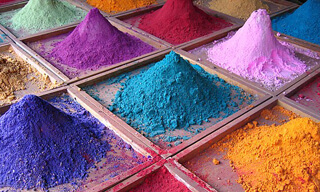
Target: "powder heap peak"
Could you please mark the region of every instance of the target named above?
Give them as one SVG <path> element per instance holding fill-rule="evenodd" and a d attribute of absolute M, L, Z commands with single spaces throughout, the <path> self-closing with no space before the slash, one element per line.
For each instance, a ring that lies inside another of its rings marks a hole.
<path fill-rule="evenodd" d="M 89 12 L 85 18 L 72 32 L 69 36 L 57 45 L 52 51 L 52 56 L 58 59 L 62 63 L 78 69 L 91 69 L 95 70 L 102 66 L 110 65 L 142 55 L 153 51 L 154 48 L 135 37 L 120 31 L 115 27 L 100 13 L 98 9 L 94 8 Z"/>
<path fill-rule="evenodd" d="M 253 12 L 242 28 L 241 28 L 229 39 L 215 45 L 208 50 L 208 54 L 209 60 L 218 65 L 229 70 L 234 73 L 251 80 L 261 81 L 267 86 L 274 87 L 278 87 L 283 83 L 283 79 L 292 79 L 294 75 L 301 74 L 306 71 L 307 68 L 305 64 L 296 57 L 294 51 L 281 44 L 275 37 L 272 30 L 270 18 L 266 10 L 261 9 Z"/>
<path fill-rule="evenodd" d="M 0 187 L 27 188 L 25 189 L 38 188 L 48 188 L 73 181 L 87 176 L 87 171 L 95 161 L 98 161 L 106 155 L 106 151 L 110 148 L 107 142 L 101 140 L 102 136 L 102 130 L 104 126 L 81 117 L 81 118 L 67 114 L 51 105 L 46 101 L 34 95 L 26 95 L 17 103 L 12 105 L 8 111 L 0 117 Z"/>

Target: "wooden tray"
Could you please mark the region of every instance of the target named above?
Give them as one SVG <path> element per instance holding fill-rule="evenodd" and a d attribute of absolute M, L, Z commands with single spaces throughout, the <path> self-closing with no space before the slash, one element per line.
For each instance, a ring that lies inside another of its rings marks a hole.
<path fill-rule="evenodd" d="M 320 103 L 317 99 L 318 96 L 320 100 L 320 96 L 317 94 L 319 87 L 318 89 L 318 84 L 316 81 L 320 76 L 320 71 L 319 69 L 310 74 L 304 79 L 300 81 L 293 86 L 288 89 L 287 91 L 282 94 L 282 100 L 286 103 L 298 108 L 305 113 L 309 115 L 313 116 L 318 119 L 320 119 L 320 113 L 319 115 L 320 107 Z M 308 97 L 310 96 L 308 95 L 312 96 L 314 97 Z M 301 89 L 306 88 L 303 90 Z"/>
<path fill-rule="evenodd" d="M 1 24 L 0 25 L 0 30 L 2 31 L 9 36 L 12 40 L 16 41 L 18 39 L 16 38 L 32 36 L 37 34 L 41 34 L 51 32 L 51 31 L 63 28 L 66 26 L 67 26 L 72 25 L 76 23 L 79 23 L 79 21 L 75 21 L 75 22 L 65 25 L 65 26 L 57 27 L 51 29 L 45 30 L 35 33 L 28 33 L 21 31 L 16 31 L 10 28 L 7 28 Z M 25 1 L 23 2 L 11 5 L 6 6 L 4 7 L 0 7 L 0 13 L 12 11 L 22 8 L 29 2 L 27 1 Z M 67 1 L 71 4 L 72 4 L 78 8 L 84 10 L 80 5 L 72 2 L 74 1 L 70 0 L 65 0 Z M 19 37 L 16 35 L 19 34 Z"/>
<path fill-rule="evenodd" d="M 220 127 L 233 120 L 250 110 L 252 108 L 267 100 L 270 96 L 261 91 L 257 90 L 253 87 L 244 83 L 239 83 L 237 78 L 228 76 L 215 71 L 190 59 L 187 58 L 191 63 L 200 65 L 205 70 L 209 73 L 216 74 L 230 84 L 235 85 L 243 89 L 246 92 L 259 97 L 249 106 L 247 106 L 232 115 L 217 123 L 213 124 L 213 122 L 209 123 L 205 123 L 198 127 L 206 127 L 206 130 L 192 137 L 188 141 L 183 141 L 180 145 L 171 147 L 171 148 L 167 146 L 167 142 L 160 143 L 153 142 L 149 137 L 148 139 L 126 123 L 125 121 L 108 110 L 105 106 L 112 103 L 111 99 L 113 99 L 116 91 L 119 89 L 112 85 L 107 85 L 104 83 L 99 87 L 99 91 L 101 97 L 103 97 L 101 103 L 97 101 L 84 91 L 81 92 L 85 98 L 95 105 L 108 116 L 112 117 L 112 119 L 126 129 L 159 154 L 165 158 L 173 155 L 200 139 L 212 132 L 220 128 Z M 109 80 L 109 82 L 112 77 L 116 77 L 124 73 L 130 72 L 131 74 L 138 73 L 141 69 L 145 69 L 150 64 L 158 61 L 164 58 L 165 55 L 169 53 L 169 50 L 161 53 L 156 54 L 151 57 L 147 57 L 125 65 L 121 66 L 117 69 L 113 69 L 89 78 L 78 82 L 73 85 L 78 86 L 82 89 L 91 85 L 95 85 L 102 81 Z M 175 134 L 182 134 L 176 132 L 182 132 L 185 130 L 176 130 Z M 172 136 L 173 132 L 170 132 L 170 136 Z"/>
<path fill-rule="evenodd" d="M 100 9 L 100 10 L 104 16 L 114 16 L 122 14 L 126 14 L 128 13 L 135 12 L 146 9 L 156 6 L 160 5 L 158 4 L 163 4 L 163 0 L 156 0 L 156 3 L 145 7 L 142 7 L 134 9 L 121 12 L 115 13 L 114 14 L 106 12 Z M 78 4 L 82 6 L 84 10 L 85 9 L 89 11 L 91 9 L 96 8 L 87 3 L 87 0 L 67 0 L 69 1 L 73 1 L 73 2 Z"/>
<path fill-rule="evenodd" d="M 312 67 L 307 71 L 292 81 L 285 84 L 277 90 L 273 91 L 266 88 L 257 82 L 251 81 L 247 79 L 236 74 L 232 73 L 225 69 L 207 60 L 207 56 L 203 52 L 198 55 L 193 54 L 188 52 L 202 46 L 208 45 L 214 41 L 218 40 L 227 36 L 229 32 L 225 32 L 216 36 L 208 38 L 204 38 L 192 44 L 187 45 L 178 47 L 177 52 L 180 54 L 188 57 L 198 61 L 202 64 L 214 69 L 222 73 L 231 75 L 235 76 L 248 84 L 250 84 L 258 89 L 262 90 L 266 92 L 271 95 L 276 96 L 280 94 L 299 81 L 304 78 L 309 74 L 320 67 L 320 59 L 315 59 L 307 56 L 303 54 L 299 53 L 298 57 L 307 62 L 308 67 L 312 64 Z M 295 48 L 300 49 L 307 52 L 310 52 L 320 57 L 320 53 L 319 50 L 315 49 L 308 44 L 304 44 L 302 43 L 298 44 L 294 41 L 292 41 L 290 37 L 282 34 L 275 35 L 278 40 L 286 42 L 293 46 Z"/>
<path fill-rule="evenodd" d="M 115 124 L 109 124 L 110 119 L 95 106 L 93 105 L 84 98 L 75 87 L 63 87 L 57 89 L 48 91 L 37 95 L 46 100 L 49 100 L 55 97 L 66 95 L 72 98 L 76 102 L 78 103 L 93 115 L 97 119 L 107 127 L 111 130 L 126 143 L 130 145 L 136 152 L 140 159 L 142 158 L 146 159 L 141 164 L 137 163 L 131 168 L 125 171 L 120 169 L 118 170 L 120 173 L 114 177 L 109 175 L 113 173 L 108 171 L 108 168 L 115 166 L 111 163 L 104 166 L 107 166 L 97 171 L 90 169 L 89 177 L 84 181 L 81 184 L 80 188 L 77 189 L 77 191 L 102 191 L 107 188 L 111 187 L 132 175 L 154 163 L 162 159 L 158 155 L 130 133 L 125 129 Z M 116 148 L 118 147 L 113 147 L 112 150 L 111 155 L 116 154 L 114 157 L 116 159 L 123 157 L 124 159 L 128 157 L 130 158 L 130 155 L 124 156 L 125 152 L 121 149 Z M 65 187 L 71 187 L 70 183 L 51 188 L 50 191 L 63 191 L 62 189 Z M 4 113 L 8 110 L 10 106 L 9 105 L 0 108 L 0 114 Z M 97 166 L 103 165 L 106 160 L 102 160 Z M 116 141 L 112 141 L 111 146 L 117 146 Z M 113 160 L 114 162 L 118 162 L 120 160 Z M 106 177 L 108 180 L 104 181 Z M 103 179 L 103 182 L 100 180 Z"/>
<path fill-rule="evenodd" d="M 42 41 L 48 39 L 53 38 L 60 35 L 66 34 L 65 36 L 73 30 L 78 24 L 76 24 L 48 32 L 44 32 L 38 35 L 34 35 L 23 38 L 19 38 L 16 43 L 37 59 L 41 63 L 62 79 L 65 83 L 70 84 L 75 82 L 92 76 L 106 71 L 112 69 L 116 68 L 125 64 L 131 62 L 138 60 L 144 57 L 152 55 L 162 51 L 168 49 L 169 47 L 154 40 L 144 36 L 140 34 L 114 22 L 110 20 L 110 23 L 121 31 L 129 34 L 138 38 L 147 44 L 153 46 L 156 50 L 152 52 L 145 54 L 135 58 L 108 66 L 103 67 L 95 71 L 86 71 L 86 74 L 80 74 L 80 76 L 72 78 L 68 77 L 63 71 L 61 71 L 51 63 L 45 59 L 34 49 L 29 45 L 38 41 Z"/>
<path fill-rule="evenodd" d="M 319 120 L 290 105 L 287 104 L 280 99 L 276 98 L 272 98 L 266 102 L 242 116 L 236 120 L 228 124 L 201 140 L 196 143 L 187 149 L 177 154 L 174 158 L 177 162 L 178 166 L 182 167 L 182 170 L 188 173 L 188 175 L 192 175 L 198 179 L 202 178 L 209 184 L 217 190 L 222 192 L 225 191 L 235 191 L 239 192 L 244 191 L 241 185 L 236 182 L 238 175 L 234 172 L 230 166 L 229 161 L 223 158 L 224 154 L 218 153 L 210 146 L 216 143 L 223 138 L 234 131 L 244 126 L 248 123 L 254 120 L 261 123 L 262 122 L 270 125 L 274 123 L 279 124 L 279 122 L 275 121 L 267 121 L 262 118 L 258 118 L 264 109 L 270 109 L 277 105 L 281 106 L 288 110 L 289 110 L 302 117 L 308 117 L 317 122 L 319 122 Z M 213 158 L 219 159 L 220 164 L 217 166 L 212 163 Z M 200 165 L 200 163 L 203 169 L 196 169 L 198 168 L 195 162 Z M 283 120 L 285 118 L 280 116 L 279 120 Z M 193 165 L 195 169 L 192 168 Z"/>
<path fill-rule="evenodd" d="M 270 13 L 269 13 L 271 18 L 275 17 L 283 13 L 291 10 L 296 8 L 300 6 L 299 5 L 285 0 L 263 0 L 261 1 L 269 6 Z M 209 7 L 209 2 L 213 1 L 211 0 L 201 0 L 199 1 L 203 2 L 203 6 Z M 199 4 L 198 2 L 197 4 Z"/>
<path fill-rule="evenodd" d="M 140 17 L 146 14 L 161 8 L 164 5 L 162 4 L 152 7 L 139 11 L 116 15 L 113 19 L 114 21 L 131 28 L 131 29 L 139 32 L 155 40 L 165 42 L 172 47 L 181 46 L 185 45 L 192 44 L 200 39 L 207 38 L 214 36 L 216 36 L 222 33 L 237 29 L 241 27 L 244 23 L 242 20 L 235 18 L 225 14 L 214 11 L 205 7 L 199 6 L 197 5 L 198 7 L 208 14 L 217 17 L 221 18 L 230 23 L 234 25 L 224 28 L 218 31 L 213 32 L 209 34 L 192 40 L 178 45 L 174 45 L 144 31 L 138 28 L 139 20 Z"/>
<path fill-rule="evenodd" d="M 10 42 L 1 46 L 0 47 L 0 53 L 6 55 L 11 56 L 9 57 L 20 59 L 27 62 L 28 63 L 33 67 L 40 73 L 49 77 L 51 82 L 57 86 L 61 85 L 63 82 L 60 78 L 46 68 L 38 62 L 31 56 L 22 49 L 15 44 L 10 41 L 12 40 L 9 40 Z M 18 98 L 23 96 L 27 94 L 36 93 L 42 91 L 37 86 L 42 84 L 40 81 L 38 85 L 30 83 L 26 83 L 26 89 L 24 90 L 19 91 L 15 92 L 15 94 Z M 0 101 L 0 105 L 1 105 L 5 104 Z M 14 51 L 11 53 L 8 51 L 10 50 Z M 12 101 L 15 102 L 16 100 Z"/>
<path fill-rule="evenodd" d="M 172 160 L 162 160 L 141 171 L 115 186 L 107 190 L 109 192 L 125 192 L 130 190 L 142 184 L 143 184 L 144 180 L 151 174 L 155 172 L 159 169 L 164 166 L 170 173 L 172 175 L 179 181 L 187 187 L 190 191 L 197 192 L 202 192 L 213 191 L 213 189 L 211 188 L 204 188 L 196 181 L 195 181 L 189 177 L 176 166 L 172 163 Z"/>

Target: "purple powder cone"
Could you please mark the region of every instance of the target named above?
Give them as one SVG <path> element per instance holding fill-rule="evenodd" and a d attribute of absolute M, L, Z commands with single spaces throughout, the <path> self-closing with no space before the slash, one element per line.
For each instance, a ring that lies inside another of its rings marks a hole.
<path fill-rule="evenodd" d="M 95 70 L 103 66 L 115 64 L 154 51 L 154 48 L 135 37 L 120 31 L 117 28 L 110 24 L 108 20 L 101 15 L 98 9 L 95 8 L 90 10 L 90 11 L 85 18 L 73 31 L 66 39 L 59 43 L 57 45 L 52 51 L 51 56 L 54 57 L 62 63 L 74 68 L 87 70 L 88 69 Z"/>

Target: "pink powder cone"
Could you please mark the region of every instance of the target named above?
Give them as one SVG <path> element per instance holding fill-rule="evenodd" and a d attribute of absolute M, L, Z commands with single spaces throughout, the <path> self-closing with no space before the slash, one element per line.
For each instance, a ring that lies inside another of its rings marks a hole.
<path fill-rule="evenodd" d="M 250 80 L 257 81 L 267 87 L 279 88 L 286 82 L 284 81 L 292 80 L 307 70 L 307 66 L 295 56 L 294 51 L 281 44 L 275 37 L 272 30 L 270 17 L 265 10 L 261 9 L 253 12 L 242 28 L 241 28 L 229 39 L 214 46 L 208 50 L 208 59 L 212 62 L 234 73 Z"/>

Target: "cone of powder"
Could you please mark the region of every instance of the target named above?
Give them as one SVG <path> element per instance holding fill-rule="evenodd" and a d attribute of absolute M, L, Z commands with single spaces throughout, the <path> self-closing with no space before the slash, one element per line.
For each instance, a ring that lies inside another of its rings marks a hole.
<path fill-rule="evenodd" d="M 309 0 L 292 13 L 288 13 L 283 15 L 284 16 L 276 17 L 272 22 L 272 26 L 274 30 L 282 33 L 314 43 L 320 45 L 320 0 Z"/>
<path fill-rule="evenodd" d="M 268 5 L 261 2 L 263 1 L 259 0 L 212 0 L 209 4 L 210 8 L 217 11 L 245 20 L 248 19 L 252 12 L 258 9 L 264 9 L 268 10 Z"/>
<path fill-rule="evenodd" d="M 191 40 L 208 34 L 214 31 L 217 31 L 224 28 L 233 25 L 219 18 L 208 15 L 204 12 L 195 6 L 193 4 L 192 0 L 168 0 L 162 8 L 154 12 L 144 16 L 141 20 L 139 27 L 141 29 L 172 44 L 178 44 L 186 42 Z"/>
<path fill-rule="evenodd" d="M 87 171 L 93 164 L 93 162 L 98 161 L 106 155 L 106 151 L 110 148 L 109 144 L 105 141 L 101 141 L 103 125 L 88 120 L 86 112 L 81 116 L 72 116 L 56 108 L 46 101 L 34 95 L 26 95 L 17 103 L 12 105 L 8 111 L 0 117 L 0 187 L 11 187 L 15 189 L 50 188 L 61 184 L 68 183 L 77 179 L 81 179 L 87 177 Z"/>
<path fill-rule="evenodd" d="M 234 102 L 233 96 L 238 97 L 240 94 L 239 89 L 231 86 L 222 80 L 215 76 L 207 74 L 203 69 L 198 66 L 193 66 L 179 55 L 172 51 L 164 59 L 156 63 L 146 71 L 130 78 L 124 83 L 123 89 L 119 90 L 115 96 L 114 102 L 109 109 L 112 110 L 117 109 L 115 113 L 127 118 L 127 122 L 134 127 L 141 127 L 140 131 L 142 131 L 152 137 L 176 129 L 187 128 L 191 125 L 197 124 L 201 125 L 203 121 L 209 121 L 208 118 L 219 118 L 231 115 L 239 109 L 230 107 L 234 106 L 238 107 L 238 104 Z M 232 91 L 236 92 L 232 95 Z"/>
<path fill-rule="evenodd" d="M 110 13 L 116 13 L 118 12 L 125 11 L 138 8 L 147 6 L 153 4 L 157 2 L 156 0 L 87 0 L 88 4 L 89 4 L 97 8 Z"/>
<path fill-rule="evenodd" d="M 279 87 L 282 83 L 282 78 L 289 79 L 294 75 L 301 74 L 306 71 L 306 66 L 303 62 L 296 58 L 293 51 L 282 45 L 278 41 L 275 37 L 272 30 L 270 18 L 265 10 L 260 9 L 260 10 L 253 12 L 242 28 L 239 29 L 234 36 L 224 42 L 221 43 L 214 46 L 208 50 L 208 59 L 212 62 L 234 73 L 251 80 L 256 80 L 263 83 L 265 85 Z"/>
<path fill-rule="evenodd" d="M 120 31 L 115 27 L 109 23 L 107 19 L 103 17 L 96 7 L 89 12 L 85 18 L 72 32 L 66 39 L 56 45 L 56 46 L 52 51 L 51 56 L 60 61 L 61 63 L 75 68 L 84 70 L 89 69 L 95 70 L 102 66 L 115 64 L 153 51 L 154 48 L 135 37 Z"/>
<path fill-rule="evenodd" d="M 69 2 L 65 2 L 58 0 L 30 0 L 20 11 L 15 14 L 11 20 L 12 22 L 12 26 L 16 31 L 21 29 L 29 31 L 36 32 L 40 30 L 44 30 L 49 29 L 60 26 L 66 25 L 81 19 L 85 16 L 85 12 L 68 3 Z"/>

